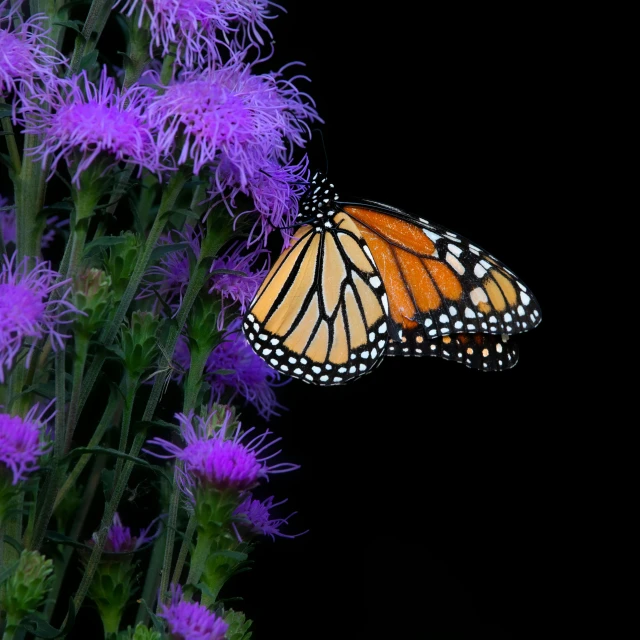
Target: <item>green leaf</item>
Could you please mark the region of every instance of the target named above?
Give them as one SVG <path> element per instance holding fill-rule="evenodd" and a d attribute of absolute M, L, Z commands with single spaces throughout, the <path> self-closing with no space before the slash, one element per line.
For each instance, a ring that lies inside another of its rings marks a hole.
<path fill-rule="evenodd" d="M 87 244 L 84 249 L 84 256 L 86 257 L 93 253 L 100 248 L 112 246 L 120 244 L 126 242 L 127 238 L 124 236 L 102 236 L 88 243 Z"/>
<path fill-rule="evenodd" d="M 2 584 L 11 577 L 11 576 L 17 569 L 20 561 L 15 561 L 14 563 L 6 567 L 4 570 L 0 571 L 0 584 Z"/>
<path fill-rule="evenodd" d="M 11 536 L 5 534 L 3 539 L 5 543 L 7 543 L 11 546 L 20 554 L 24 548 L 22 544 L 17 540 Z M 11 510 L 16 512 L 21 514 L 20 510 Z"/>
<path fill-rule="evenodd" d="M 44 638 L 50 640 L 57 638 L 61 638 L 67 635 L 72 628 L 75 622 L 76 613 L 73 598 L 69 599 L 69 607 L 66 618 L 67 622 L 61 629 L 57 629 L 51 625 L 43 618 L 36 614 L 31 614 L 27 616 L 21 621 L 20 626 L 37 637 Z"/>
<path fill-rule="evenodd" d="M 81 35 L 83 25 L 82 21 L 78 20 L 65 20 L 61 21 L 52 22 L 53 26 L 60 26 L 65 27 L 71 29 Z"/>
<path fill-rule="evenodd" d="M 99 53 L 97 49 L 95 49 L 81 58 L 80 67 L 80 71 L 85 70 L 90 71 L 97 63 L 98 55 Z"/>
<path fill-rule="evenodd" d="M 4 103 L 0 103 L 0 118 L 10 117 L 12 114 L 12 106 L 9 104 Z"/>
<path fill-rule="evenodd" d="M 93 454 L 97 455 L 102 454 L 134 462 L 134 463 L 148 468 L 153 467 L 150 463 L 140 458 L 133 456 L 112 448 L 96 447 L 76 447 L 62 458 L 64 460 L 76 455 Z"/>
<path fill-rule="evenodd" d="M 91 550 L 91 547 L 83 543 L 77 541 L 67 536 L 56 531 L 51 530 L 47 530 L 45 534 L 45 538 L 54 543 L 81 549 L 86 549 Z"/>
<path fill-rule="evenodd" d="M 242 562 L 248 559 L 248 555 L 245 553 L 229 550 L 219 550 L 210 553 L 208 557 L 212 557 L 217 556 L 226 557 L 237 561 Z"/>
<path fill-rule="evenodd" d="M 161 257 L 165 255 L 175 251 L 184 250 L 189 247 L 189 244 L 185 242 L 179 243 L 169 244 L 158 246 L 154 248 L 151 254 L 151 260 L 152 262 L 157 260 Z"/>

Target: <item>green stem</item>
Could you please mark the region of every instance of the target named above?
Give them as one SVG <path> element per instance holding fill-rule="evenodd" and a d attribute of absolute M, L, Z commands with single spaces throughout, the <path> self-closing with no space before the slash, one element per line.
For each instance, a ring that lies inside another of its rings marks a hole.
<path fill-rule="evenodd" d="M 55 501 L 61 468 L 61 458 L 64 450 L 65 434 L 65 405 L 66 401 L 65 378 L 65 355 L 63 350 L 54 354 L 56 407 L 53 467 L 47 475 L 42 492 L 38 497 L 39 503 L 36 520 L 32 533 L 24 541 L 25 547 L 30 550 L 37 550 L 42 543 L 53 509 Z"/>
<path fill-rule="evenodd" d="M 103 30 L 112 7 L 112 2 L 109 0 L 93 0 L 82 30 L 82 35 L 77 36 L 69 72 L 69 76 L 77 75 L 83 58 L 94 49 L 98 41 Z"/>
<path fill-rule="evenodd" d="M 112 423 L 112 419 L 121 400 L 119 396 L 114 393 L 110 397 L 101 419 L 96 429 L 87 446 L 91 448 L 99 445 L 107 429 Z M 67 475 L 66 479 L 58 492 L 54 505 L 54 511 L 62 501 L 67 493 L 76 483 L 78 478 L 92 457 L 92 454 L 84 454 L 79 459 L 75 466 Z"/>
<path fill-rule="evenodd" d="M 148 611 L 153 608 L 158 588 L 159 575 L 161 570 L 166 542 L 166 532 L 163 532 L 155 541 L 146 574 L 145 581 L 139 602 L 140 602 L 135 622 L 135 626 L 140 623 L 146 625 L 148 622 Z"/>
<path fill-rule="evenodd" d="M 153 251 L 168 219 L 168 214 L 175 204 L 177 198 L 188 177 L 185 171 L 179 170 L 170 180 L 163 194 L 157 215 L 147 237 L 142 251 L 137 261 L 125 291 L 115 314 L 108 325 L 103 331 L 100 337 L 101 342 L 108 346 L 113 342 L 141 281 L 148 266 Z"/>
<path fill-rule="evenodd" d="M 178 512 L 181 492 L 178 483 L 175 482 L 172 490 L 169 507 L 168 521 L 166 527 L 166 538 L 164 559 L 162 567 L 160 587 L 160 595 L 159 602 L 164 602 L 169 585 L 169 580 L 177 526 Z"/>
<path fill-rule="evenodd" d="M 101 479 L 101 475 L 106 463 L 106 456 L 98 456 L 95 461 L 84 490 L 78 513 L 76 513 L 69 536 L 71 540 L 78 541 L 90 507 Z M 55 582 L 50 592 L 45 610 L 45 616 L 47 620 L 50 620 L 58 600 L 58 595 L 63 583 L 64 579 L 73 551 L 73 547 L 65 546 L 62 558 L 57 565 L 55 571 Z"/>
<path fill-rule="evenodd" d="M 89 339 L 78 332 L 76 335 L 73 368 L 72 388 L 71 397 L 69 402 L 66 433 L 63 453 L 66 454 L 70 449 L 73 436 L 77 422 L 76 416 L 77 414 L 80 393 L 89 344 Z"/>
<path fill-rule="evenodd" d="M 166 222 L 167 214 L 174 205 L 179 193 L 187 178 L 186 174 L 178 172 L 171 180 L 163 194 L 160 207 L 141 253 L 115 315 L 103 331 L 100 339 L 103 344 L 108 346 L 112 343 L 120 328 L 121 323 L 137 291 L 138 287 L 150 260 L 151 254 L 163 229 Z M 96 354 L 85 376 L 80 395 L 78 414 L 79 416 L 85 404 L 106 359 L 106 353 L 103 351 Z M 161 389 L 159 389 L 155 403 L 159 400 Z"/>
<path fill-rule="evenodd" d="M 124 404 L 124 409 L 120 434 L 119 447 L 119 451 L 125 452 L 127 447 L 130 426 L 135 396 L 139 386 L 139 377 L 131 380 L 126 372 L 124 378 L 124 383 L 126 390 Z M 116 478 L 121 474 L 124 461 L 121 457 L 116 461 L 115 476 Z"/>
<path fill-rule="evenodd" d="M 172 582 L 177 584 L 180 583 L 181 574 L 186 560 L 194 533 L 196 529 L 197 523 L 195 516 L 191 513 L 180 549 L 174 570 L 172 580 Z"/>
<path fill-rule="evenodd" d="M 108 532 L 119 503 L 121 499 L 134 466 L 134 462 L 127 461 L 120 476 L 116 480 L 115 486 L 110 500 L 105 505 L 105 509 L 98 532 L 97 540 L 94 545 L 81 582 L 74 598 L 74 604 L 77 612 L 80 608 L 92 581 L 104 548 Z M 146 437 L 146 429 L 136 433 L 129 455 L 137 457 Z"/>
<path fill-rule="evenodd" d="M 196 585 L 199 582 L 205 567 L 207 559 L 214 543 L 214 539 L 206 534 L 201 528 L 198 532 L 196 546 L 191 558 L 190 568 L 187 579 L 187 583 Z"/>
<path fill-rule="evenodd" d="M 12 125 L 11 118 L 8 116 L 1 119 L 3 131 L 7 134 L 3 137 L 5 138 L 12 166 L 11 172 L 11 178 L 15 185 L 17 178 L 21 172 L 21 160 Z M 0 96 L 0 104 L 6 104 L 5 100 Z"/>
<path fill-rule="evenodd" d="M 40 161 L 28 156 L 24 156 L 17 187 L 16 210 L 16 227 L 18 262 L 26 256 L 34 258 L 40 254 L 40 243 L 44 220 L 38 223 L 38 214 L 43 210 L 46 186 L 45 178 L 46 174 Z M 36 147 L 38 143 L 37 135 L 27 134 L 24 139 L 24 148 Z"/>

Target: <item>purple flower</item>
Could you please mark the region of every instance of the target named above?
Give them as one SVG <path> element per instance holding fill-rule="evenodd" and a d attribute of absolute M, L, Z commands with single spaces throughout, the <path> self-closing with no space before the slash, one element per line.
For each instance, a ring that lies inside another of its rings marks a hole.
<path fill-rule="evenodd" d="M 231 413 L 227 411 L 222 424 L 217 424 L 220 416 L 218 411 L 211 412 L 206 420 L 191 412 L 187 415 L 178 412 L 175 416 L 180 424 L 180 431 L 186 446 L 183 448 L 162 438 L 154 438 L 148 441 L 148 445 L 155 445 L 165 450 L 166 454 L 156 453 L 145 448 L 145 452 L 160 458 L 175 458 L 184 462 L 183 476 L 178 480 L 188 497 L 192 496 L 191 486 L 197 481 L 201 486 L 222 490 L 231 489 L 242 492 L 253 488 L 272 474 L 288 472 L 297 469 L 299 465 L 288 463 L 271 464 L 270 460 L 278 455 L 280 451 L 270 453 L 266 451 L 282 439 L 278 438 L 267 441 L 271 432 L 267 430 L 247 441 L 247 437 L 254 431 L 254 427 L 243 432 L 239 422 L 232 434 L 227 433 L 231 426 Z"/>
<path fill-rule="evenodd" d="M 51 408 L 55 400 L 46 405 L 38 415 L 39 404 L 32 407 L 24 418 L 0 412 L 0 472 L 3 467 L 11 471 L 13 478 L 12 484 L 14 485 L 26 479 L 27 475 L 38 469 L 38 458 L 50 450 L 50 445 L 46 441 L 45 433 L 48 421 L 55 415 L 55 410 L 45 419 L 44 414 Z"/>
<path fill-rule="evenodd" d="M 160 527 L 153 535 L 148 535 L 150 530 L 159 518 L 154 519 L 146 528 L 141 530 L 138 536 L 132 536 L 130 528 L 123 526 L 119 515 L 116 511 L 113 518 L 113 523 L 108 532 L 104 550 L 110 553 L 130 553 L 136 551 L 143 545 L 148 543 L 157 537 L 160 532 Z M 98 537 L 98 532 L 94 532 L 92 538 L 88 543 L 90 545 L 96 544 Z"/>
<path fill-rule="evenodd" d="M 17 98 L 13 105 L 14 121 L 16 121 L 17 105 L 23 101 L 23 96 L 44 88 L 45 94 L 52 90 L 58 82 L 57 71 L 60 65 L 66 65 L 66 60 L 57 50 L 54 42 L 49 36 L 50 30 L 45 27 L 49 20 L 45 14 L 36 14 L 24 22 L 20 12 L 20 3 L 3 0 L 0 4 L 0 96 L 5 97 L 12 94 Z"/>
<path fill-rule="evenodd" d="M 286 518 L 271 518 L 270 510 L 287 502 L 286 499 L 274 504 L 272 496 L 262 501 L 254 499 L 250 493 L 244 500 L 235 510 L 234 514 L 238 519 L 240 527 L 247 530 L 250 535 L 263 535 L 268 536 L 275 540 L 275 536 L 290 538 L 294 538 L 307 532 L 298 533 L 293 535 L 282 533 L 279 528 L 284 524 L 288 524 L 288 520 L 297 512 L 290 513 Z M 242 540 L 237 524 L 233 524 L 238 540 Z"/>
<path fill-rule="evenodd" d="M 9 201 L 0 195 L 0 235 L 5 246 L 11 243 L 16 244 L 16 214 L 15 207 L 5 208 L 10 206 Z M 69 224 L 69 219 L 60 220 L 58 215 L 50 216 L 46 221 L 47 228 L 41 239 L 41 248 L 45 249 L 49 247 L 53 241 L 58 229 Z"/>
<path fill-rule="evenodd" d="M 304 146 L 304 135 L 311 134 L 306 120 L 319 119 L 307 96 L 297 91 L 292 82 L 281 78 L 282 72 L 253 76 L 251 66 L 238 55 L 220 68 L 183 72 L 149 107 L 149 120 L 159 132 L 158 143 L 164 154 L 175 154 L 177 164 L 193 166 L 193 171 L 197 176 L 204 167 L 211 169 L 216 189 L 228 184 L 229 168 L 233 168 L 234 178 L 243 189 L 251 178 L 263 168 L 267 159 L 280 163 L 289 162 L 293 145 Z"/>
<path fill-rule="evenodd" d="M 211 267 L 212 278 L 209 293 L 217 292 L 222 300 L 222 305 L 217 321 L 218 330 L 224 329 L 225 310 L 237 303 L 239 313 L 244 314 L 247 308 L 265 277 L 269 267 L 268 260 L 256 270 L 253 269 L 258 259 L 263 255 L 270 255 L 266 250 L 260 250 L 247 253 L 246 245 L 242 243 L 235 243 L 224 254 L 214 260 Z M 228 273 L 229 271 L 238 273 Z"/>
<path fill-rule="evenodd" d="M 238 217 L 249 214 L 259 213 L 249 232 L 249 244 L 261 242 L 266 245 L 269 234 L 275 229 L 279 229 L 287 247 L 295 230 L 294 223 L 297 215 L 299 198 L 305 193 L 308 182 L 308 158 L 305 154 L 298 164 L 290 163 L 283 164 L 263 157 L 263 166 L 248 177 L 247 184 L 242 187 L 234 166 L 227 162 L 222 162 L 217 173 L 216 182 L 212 183 L 209 193 L 214 207 L 220 200 L 228 206 L 231 215 L 235 215 L 235 199 L 239 193 L 252 197 L 254 208 L 241 212 Z"/>
<path fill-rule="evenodd" d="M 224 640 L 229 625 L 221 618 L 199 603 L 182 600 L 182 591 L 180 586 L 171 584 L 172 599 L 169 605 L 163 605 L 157 616 L 166 620 L 172 640 Z"/>
<path fill-rule="evenodd" d="M 266 419 L 278 414 L 277 409 L 283 408 L 277 401 L 274 389 L 290 382 L 290 378 L 281 379 L 281 375 L 255 353 L 240 330 L 242 319 L 237 317 L 228 327 L 224 340 L 212 351 L 205 366 L 205 377 L 211 386 L 212 402 L 219 402 L 224 398 L 230 403 L 239 395 L 255 407 L 259 414 Z"/>
<path fill-rule="evenodd" d="M 25 339 L 30 339 L 25 364 L 28 368 L 37 341 L 48 336 L 54 351 L 64 347 L 64 339 L 71 337 L 59 332 L 57 325 L 72 323 L 76 314 L 83 314 L 68 299 L 72 293 L 70 285 L 71 279 L 59 280 L 60 275 L 50 268 L 50 262 L 38 262 L 33 269 L 29 269 L 29 260 L 27 257 L 17 264 L 15 252 L 10 258 L 5 255 L 0 270 L 0 383 L 4 382 L 4 366 L 9 370 Z M 51 294 L 55 291 L 61 294 L 56 297 Z"/>
<path fill-rule="evenodd" d="M 62 83 L 46 102 L 42 94 L 30 103 L 28 120 L 25 126 L 25 132 L 42 136 L 39 146 L 28 149 L 28 153 L 42 160 L 43 167 L 51 159 L 51 178 L 60 160 L 64 160 L 69 167 L 74 185 L 80 189 L 80 175 L 95 162 L 99 162 L 99 166 L 102 172 L 122 162 L 138 165 L 138 176 L 144 168 L 158 174 L 165 168 L 160 161 L 155 141 L 155 133 L 146 121 L 145 111 L 154 93 L 151 88 L 134 85 L 125 89 L 118 88 L 114 78 L 108 76 L 106 65 L 102 70 L 98 86 L 88 79 L 86 71 Z"/>
<path fill-rule="evenodd" d="M 156 292 L 172 309 L 172 317 L 177 313 L 182 303 L 183 296 L 188 286 L 191 275 L 191 263 L 189 250 L 183 249 L 163 254 L 158 264 L 148 268 L 138 299 L 155 296 Z M 202 230 L 186 224 L 183 232 L 175 229 L 159 237 L 158 246 L 173 245 L 177 243 L 187 243 L 195 259 L 199 258 L 202 239 Z"/>
<path fill-rule="evenodd" d="M 190 0 L 115 0 L 114 9 L 120 5 L 120 11 L 130 17 L 139 9 L 137 23 L 139 28 L 144 27 L 147 19 L 152 40 L 149 54 L 153 57 L 153 48 L 159 48 L 162 57 L 174 53 L 178 65 L 191 68 L 221 59 L 220 51 L 237 49 L 249 44 L 263 45 L 262 32 L 272 38 L 265 21 L 276 16 L 269 13 L 269 6 L 285 9 L 267 0 Z"/>

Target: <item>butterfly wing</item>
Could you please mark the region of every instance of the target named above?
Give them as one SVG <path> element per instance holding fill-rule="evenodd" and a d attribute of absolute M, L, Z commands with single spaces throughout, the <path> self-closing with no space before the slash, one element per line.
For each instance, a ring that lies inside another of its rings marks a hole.
<path fill-rule="evenodd" d="M 433 339 L 425 339 L 422 331 L 418 328 L 404 331 L 400 344 L 391 340 L 386 355 L 397 356 L 434 356 L 447 360 L 461 363 L 470 368 L 486 371 L 502 371 L 513 367 L 518 362 L 519 352 L 517 344 L 513 337 L 503 334 L 499 335 L 487 334 L 474 334 L 464 333 L 448 335 Z"/>
<path fill-rule="evenodd" d="M 388 342 L 387 325 L 388 304 L 384 289 L 372 257 L 356 226 L 342 211 L 319 226 L 304 225 L 297 231 L 290 247 L 283 252 L 270 271 L 251 304 L 243 324 L 244 333 L 254 350 L 273 367 L 287 375 L 320 385 L 341 384 L 369 372 L 380 362 Z"/>
<path fill-rule="evenodd" d="M 393 343 L 399 343 L 400 352 L 405 345 L 414 356 L 425 340 L 433 340 L 437 350 L 441 348 L 439 338 L 453 334 L 487 334 L 496 336 L 516 334 L 533 329 L 541 320 L 539 304 L 529 289 L 511 270 L 490 254 L 463 237 L 445 228 L 422 219 L 415 219 L 400 211 L 380 204 L 367 202 L 361 205 L 342 205 L 366 243 L 379 270 L 389 300 L 390 338 Z M 504 340 L 486 341 L 483 346 L 493 351 L 504 345 Z"/>

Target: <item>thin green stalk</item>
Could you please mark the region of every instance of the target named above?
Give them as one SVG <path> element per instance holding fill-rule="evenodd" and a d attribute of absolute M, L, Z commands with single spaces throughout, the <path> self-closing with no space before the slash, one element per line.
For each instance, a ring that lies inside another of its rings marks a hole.
<path fill-rule="evenodd" d="M 109 0 L 93 0 L 82 30 L 82 35 L 77 36 L 68 76 L 72 76 L 78 74 L 80 67 L 83 58 L 94 49 L 98 41 L 103 30 L 112 7 L 112 2 Z"/>
<path fill-rule="evenodd" d="M 10 117 L 1 118 L 2 124 L 2 128 L 6 135 L 3 136 L 6 142 L 12 166 L 11 173 L 12 180 L 15 182 L 21 171 L 21 160 L 13 129 L 12 123 Z M 0 104 L 6 104 L 4 98 L 0 97 Z"/>
<path fill-rule="evenodd" d="M 120 476 L 116 480 L 111 499 L 105 505 L 105 510 L 99 527 L 97 539 L 93 548 L 80 584 L 74 598 L 74 603 L 76 611 L 80 609 L 92 581 L 104 548 L 109 529 L 113 521 L 113 517 L 116 511 L 125 489 L 134 465 L 133 461 L 127 461 Z M 144 429 L 136 434 L 129 453 L 133 457 L 137 457 L 146 437 L 146 430 Z"/>
<path fill-rule="evenodd" d="M 170 572 L 174 547 L 180 497 L 181 492 L 177 482 L 173 486 L 170 500 L 168 518 L 166 529 L 166 538 L 164 559 L 162 567 L 160 587 L 160 594 L 159 603 L 164 601 L 167 590 L 168 592 Z"/>
<path fill-rule="evenodd" d="M 129 431 L 135 398 L 136 393 L 139 387 L 139 377 L 131 380 L 126 372 L 124 378 L 125 391 L 124 408 L 120 433 L 119 447 L 119 451 L 125 452 L 127 447 Z M 116 478 L 121 474 L 124 461 L 121 457 L 116 461 L 115 476 Z"/>
<path fill-rule="evenodd" d="M 99 423 L 93 435 L 87 445 L 90 449 L 99 445 L 108 427 L 111 426 L 113 417 L 122 399 L 114 393 L 112 393 Z M 79 459 L 75 466 L 68 472 L 65 480 L 58 493 L 55 501 L 53 511 L 57 508 L 64 498 L 66 494 L 76 483 L 78 478 L 92 457 L 92 454 L 84 454 Z"/>
<path fill-rule="evenodd" d="M 101 480 L 101 475 L 106 463 L 106 456 L 98 456 L 95 461 L 93 467 L 86 483 L 79 509 L 74 518 L 72 527 L 68 537 L 74 541 L 78 541 L 84 525 L 89 509 Z M 46 620 L 50 620 L 58 600 L 58 596 L 73 552 L 73 548 L 69 546 L 65 546 L 62 559 L 57 565 L 55 571 L 55 581 L 49 595 L 45 611 Z"/>
<path fill-rule="evenodd" d="M 61 467 L 60 461 L 63 454 L 65 438 L 65 406 L 66 400 L 65 377 L 65 355 L 63 350 L 54 353 L 56 406 L 53 467 L 46 476 L 42 492 L 39 496 L 39 502 L 36 520 L 32 533 L 24 540 L 24 546 L 30 550 L 38 550 L 42 542 L 52 513 L 57 491 Z"/>
<path fill-rule="evenodd" d="M 75 349 L 73 355 L 72 390 L 68 408 L 67 426 L 66 430 L 64 448 L 64 455 L 70 450 L 71 443 L 77 422 L 76 418 L 83 375 L 87 357 L 89 344 L 89 339 L 77 332 L 75 342 Z"/>
<path fill-rule="evenodd" d="M 172 580 L 171 582 L 176 584 L 180 583 L 181 574 L 190 548 L 194 532 L 196 531 L 197 522 L 194 514 L 190 514 L 189 520 L 187 526 L 180 549 L 174 570 Z"/>
<path fill-rule="evenodd" d="M 207 559 L 213 546 L 214 542 L 213 538 L 209 536 L 201 529 L 198 534 L 196 546 L 192 555 L 191 560 L 190 568 L 187 579 L 187 583 L 192 584 L 197 584 L 201 577 L 205 567 Z"/>
<path fill-rule="evenodd" d="M 18 261 L 27 256 L 33 258 L 40 254 L 40 243 L 43 226 L 43 221 L 38 222 L 38 214 L 43 210 L 46 186 L 45 178 L 46 174 L 41 162 L 25 155 L 22 162 L 21 170 L 17 183 L 17 190 L 16 207 L 17 211 L 16 222 L 17 252 Z M 26 134 L 24 141 L 25 148 L 36 147 L 38 143 L 38 137 L 31 134 Z"/>
<path fill-rule="evenodd" d="M 141 596 L 139 600 L 139 605 L 135 625 L 141 623 L 146 625 L 148 621 L 148 610 L 152 608 L 158 589 L 159 576 L 163 560 L 166 541 L 166 532 L 164 532 L 155 540 L 147 570 L 144 584 Z"/>
<path fill-rule="evenodd" d="M 157 215 L 147 237 L 143 248 L 140 254 L 114 317 L 103 331 L 100 337 L 102 343 L 109 346 L 114 340 L 131 303 L 137 292 L 140 283 L 148 266 L 153 251 L 168 219 L 168 213 L 174 206 L 177 198 L 188 177 L 185 171 L 179 170 L 172 178 L 164 191 Z"/>
<path fill-rule="evenodd" d="M 100 339 L 104 345 L 109 346 L 114 340 L 141 281 L 150 260 L 151 254 L 164 227 L 167 218 L 166 213 L 170 211 L 174 204 L 182 187 L 186 181 L 186 174 L 179 172 L 171 180 L 163 194 L 160 207 L 141 253 L 115 315 L 102 333 Z M 79 407 L 77 415 L 80 415 L 106 359 L 106 353 L 103 351 L 96 354 L 84 377 L 84 382 L 80 394 Z"/>

